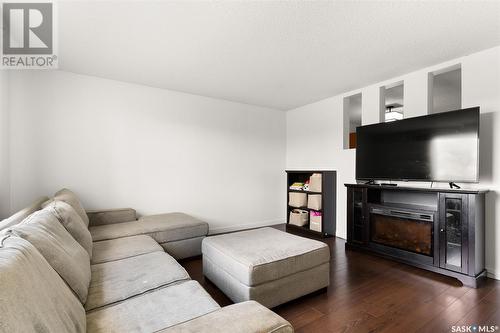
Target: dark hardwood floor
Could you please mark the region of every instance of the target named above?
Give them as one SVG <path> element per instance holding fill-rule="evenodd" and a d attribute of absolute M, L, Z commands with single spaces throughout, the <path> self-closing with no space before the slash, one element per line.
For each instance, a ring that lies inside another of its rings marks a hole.
<path fill-rule="evenodd" d="M 452 332 L 452 325 L 477 325 L 500 326 L 500 281 L 488 279 L 481 288 L 475 289 L 462 286 L 457 280 L 372 255 L 353 251 L 345 251 L 344 247 L 345 241 L 339 238 L 330 238 L 322 240 L 329 245 L 331 252 L 331 282 L 327 291 L 308 295 L 272 309 L 293 324 L 296 331 L 301 333 L 310 332 Z M 232 303 L 216 286 L 203 278 L 201 258 L 181 262 L 192 278 L 200 282 L 221 306 L 227 305 Z M 275 227 L 284 230 L 284 225 Z"/>

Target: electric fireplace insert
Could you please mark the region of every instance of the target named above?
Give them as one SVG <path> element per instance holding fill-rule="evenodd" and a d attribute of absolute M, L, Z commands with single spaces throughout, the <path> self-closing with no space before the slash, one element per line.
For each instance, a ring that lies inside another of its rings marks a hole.
<path fill-rule="evenodd" d="M 433 215 L 431 214 L 389 209 L 375 208 L 371 208 L 370 213 L 370 241 L 375 243 L 429 256 L 433 256 Z"/>

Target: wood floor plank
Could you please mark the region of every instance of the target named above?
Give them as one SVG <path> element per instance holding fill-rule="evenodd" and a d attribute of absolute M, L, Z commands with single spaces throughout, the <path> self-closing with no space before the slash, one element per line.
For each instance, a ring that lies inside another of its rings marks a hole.
<path fill-rule="evenodd" d="M 499 281 L 494 284 L 494 289 L 485 296 L 485 300 L 490 301 L 488 302 L 496 303 L 500 304 L 500 281 Z"/>
<path fill-rule="evenodd" d="M 500 326 L 499 324 L 500 322 L 500 307 L 497 306 L 495 310 L 489 317 L 486 321 L 485 321 L 487 325 L 498 326 Z"/>
<path fill-rule="evenodd" d="M 440 313 L 440 315 L 434 318 L 420 328 L 420 332 L 450 332 L 452 326 L 464 317 L 470 311 L 490 292 L 494 289 L 494 283 L 488 282 L 479 289 L 475 289 L 464 287 L 468 290 L 463 295 L 453 302 Z"/>
<path fill-rule="evenodd" d="M 454 324 L 459 326 L 464 325 L 476 324 L 483 325 L 487 325 L 486 321 L 494 314 L 497 308 L 494 304 L 483 299 L 463 317 L 458 321 Z"/>
<path fill-rule="evenodd" d="M 300 313 L 293 316 L 288 316 L 288 320 L 296 330 L 297 330 L 308 324 L 316 321 L 322 317 L 324 316 L 324 314 L 317 310 L 313 308 L 309 308 L 304 311 Z"/>

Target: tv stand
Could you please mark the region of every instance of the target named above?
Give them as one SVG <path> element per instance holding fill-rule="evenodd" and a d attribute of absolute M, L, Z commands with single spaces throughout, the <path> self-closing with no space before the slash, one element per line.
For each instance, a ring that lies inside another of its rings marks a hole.
<path fill-rule="evenodd" d="M 449 185 L 451 189 L 455 188 L 458 189 L 462 188 L 453 182 L 449 182 Z"/>
<path fill-rule="evenodd" d="M 486 190 L 474 190 L 450 188 L 422 188 L 418 187 L 357 184 L 344 184 L 347 188 L 347 235 L 346 250 L 359 250 L 368 252 L 417 267 L 459 279 L 464 285 L 476 288 L 486 275 L 485 264 L 485 202 Z"/>

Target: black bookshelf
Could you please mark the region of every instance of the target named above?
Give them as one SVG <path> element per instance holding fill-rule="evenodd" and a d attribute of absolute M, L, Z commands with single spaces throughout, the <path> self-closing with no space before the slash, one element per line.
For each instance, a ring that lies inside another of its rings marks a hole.
<path fill-rule="evenodd" d="M 311 235 L 319 237 L 330 237 L 335 236 L 336 228 L 336 171 L 330 170 L 286 170 L 287 176 L 287 228 L 288 228 Z M 289 225 L 290 213 L 293 209 L 301 209 L 309 211 L 320 211 L 322 214 L 322 231 L 318 232 L 310 229 L 308 224 L 304 226 Z M 321 194 L 322 198 L 321 210 L 316 210 L 305 207 L 292 207 L 288 205 L 290 192 L 295 192 L 311 194 Z M 318 173 L 322 175 L 322 191 L 318 192 L 297 190 L 293 190 L 289 188 L 294 182 L 301 182 L 303 183 L 310 178 L 313 173 Z"/>

